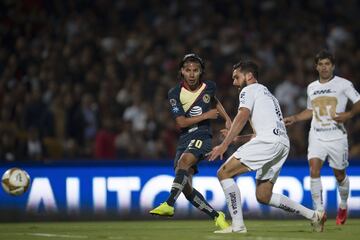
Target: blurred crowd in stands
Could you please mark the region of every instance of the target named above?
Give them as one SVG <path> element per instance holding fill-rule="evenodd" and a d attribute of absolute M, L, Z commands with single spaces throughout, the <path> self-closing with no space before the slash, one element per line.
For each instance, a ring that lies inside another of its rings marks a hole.
<path fill-rule="evenodd" d="M 0 1 L 0 161 L 67 159 L 173 159 L 177 141 L 178 132 L 169 110 L 166 92 L 177 83 L 178 64 L 185 53 L 196 52 L 206 61 L 206 79 L 214 80 L 218 87 L 218 97 L 232 118 L 236 115 L 238 103 L 238 92 L 232 85 L 231 73 L 233 64 L 244 58 L 255 60 L 261 68 L 259 81 L 267 86 L 280 101 L 285 116 L 301 111 L 306 107 L 306 86 L 317 78 L 314 68 L 314 55 L 323 48 L 329 48 L 336 55 L 336 74 L 351 80 L 360 91 L 360 17 L 360 1 L 315 0 L 293 1 L 286 0 L 244 1 L 220 0 L 209 1 L 201 0 L 178 1 L 166 0 L 113 0 L 50 1 L 42 0 L 25 0 L 21 1 Z M 295 125 L 288 129 L 292 144 L 290 158 L 302 158 L 306 156 L 309 122 Z M 351 157 L 360 157 L 360 116 L 347 123 Z M 222 120 L 216 120 L 213 126 L 215 141 L 219 140 L 219 130 L 224 127 Z"/>

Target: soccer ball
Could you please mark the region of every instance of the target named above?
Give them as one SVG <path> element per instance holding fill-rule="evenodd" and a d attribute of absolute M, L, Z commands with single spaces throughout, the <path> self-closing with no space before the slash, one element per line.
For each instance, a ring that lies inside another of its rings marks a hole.
<path fill-rule="evenodd" d="M 30 178 L 28 174 L 25 170 L 18 168 L 10 168 L 3 174 L 1 183 L 4 190 L 6 192 L 12 195 L 17 196 L 21 195 L 26 192 L 30 184 Z"/>

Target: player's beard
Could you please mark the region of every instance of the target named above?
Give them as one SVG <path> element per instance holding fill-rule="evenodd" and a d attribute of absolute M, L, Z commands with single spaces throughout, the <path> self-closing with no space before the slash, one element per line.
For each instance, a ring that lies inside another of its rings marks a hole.
<path fill-rule="evenodd" d="M 240 92 L 245 86 L 246 88 L 247 83 L 246 85 L 246 81 L 242 82 L 244 83 L 238 85 L 237 88 L 238 86 L 238 91 Z"/>

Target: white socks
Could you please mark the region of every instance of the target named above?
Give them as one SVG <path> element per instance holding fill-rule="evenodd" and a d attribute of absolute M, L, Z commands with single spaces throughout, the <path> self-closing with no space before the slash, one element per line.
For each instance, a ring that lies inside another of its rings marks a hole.
<path fill-rule="evenodd" d="M 310 182 L 310 186 L 313 203 L 313 207 L 315 210 L 324 211 L 323 199 L 322 194 L 322 187 L 321 178 L 311 178 Z"/>
<path fill-rule="evenodd" d="M 313 206 L 315 210 L 324 211 L 324 208 L 322 194 L 322 187 L 321 178 L 311 178 L 310 187 L 311 185 L 311 193 L 313 201 Z M 346 176 L 344 180 L 340 183 L 338 181 L 338 189 L 341 201 L 340 200 L 339 206 L 342 210 L 347 208 L 347 201 L 349 194 L 349 180 L 347 176 Z"/>
<path fill-rule="evenodd" d="M 270 200 L 269 205 L 277 208 L 283 209 L 285 211 L 302 215 L 303 216 L 308 219 L 312 220 L 315 212 L 313 210 L 309 209 L 298 203 L 283 195 L 275 193 L 272 193 L 272 196 Z"/>
<path fill-rule="evenodd" d="M 349 194 L 349 180 L 347 176 L 345 176 L 345 178 L 340 184 L 338 181 L 338 188 L 341 201 L 339 204 L 339 207 L 342 209 L 347 209 L 347 201 Z"/>
<path fill-rule="evenodd" d="M 230 178 L 220 181 L 220 182 L 226 197 L 226 201 L 228 206 L 228 209 L 232 218 L 232 228 L 234 232 L 239 231 L 245 227 L 244 225 L 243 218 L 241 200 L 240 190 L 234 180 L 234 179 Z"/>

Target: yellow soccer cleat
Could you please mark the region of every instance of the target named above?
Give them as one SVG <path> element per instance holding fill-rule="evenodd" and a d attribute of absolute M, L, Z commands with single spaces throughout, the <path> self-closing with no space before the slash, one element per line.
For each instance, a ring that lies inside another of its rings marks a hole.
<path fill-rule="evenodd" d="M 230 226 L 226 220 L 225 218 L 225 214 L 222 212 L 220 211 L 218 212 L 219 216 L 215 218 L 215 225 L 221 229 L 222 230 L 228 228 Z"/>
<path fill-rule="evenodd" d="M 172 217 L 174 214 L 174 207 L 168 205 L 167 202 L 164 202 L 157 207 L 150 211 L 149 213 L 153 215 L 162 216 Z"/>

